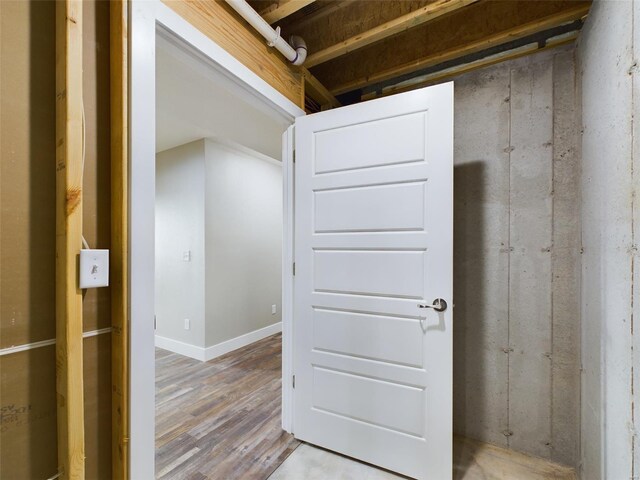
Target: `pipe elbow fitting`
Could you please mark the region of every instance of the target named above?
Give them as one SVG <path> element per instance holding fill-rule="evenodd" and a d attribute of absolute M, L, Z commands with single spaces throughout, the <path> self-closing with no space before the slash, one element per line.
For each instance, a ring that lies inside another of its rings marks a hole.
<path fill-rule="evenodd" d="M 296 52 L 296 57 L 290 62 L 294 65 L 298 66 L 302 65 L 305 61 L 307 56 L 307 49 L 306 42 L 299 36 L 294 35 L 290 37 L 289 44 Z"/>

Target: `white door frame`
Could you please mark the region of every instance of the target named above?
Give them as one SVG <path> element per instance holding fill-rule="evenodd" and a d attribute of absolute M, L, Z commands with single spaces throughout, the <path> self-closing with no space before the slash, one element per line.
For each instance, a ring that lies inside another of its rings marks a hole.
<path fill-rule="evenodd" d="M 159 0 L 133 0 L 130 4 L 129 18 L 130 50 L 130 168 L 129 243 L 130 335 L 130 478 L 154 478 L 155 424 L 155 380 L 154 312 L 155 174 L 155 59 L 157 31 L 184 45 L 225 78 L 240 94 L 252 96 L 258 104 L 292 123 L 305 112 Z M 290 378 L 292 365 L 292 280 L 290 259 L 293 227 L 292 204 L 292 157 L 283 158 L 284 229 L 282 322 L 283 326 L 283 378 Z M 283 428 L 291 432 L 291 382 L 283 381 Z M 288 146 L 292 136 L 289 130 L 282 143 Z"/>

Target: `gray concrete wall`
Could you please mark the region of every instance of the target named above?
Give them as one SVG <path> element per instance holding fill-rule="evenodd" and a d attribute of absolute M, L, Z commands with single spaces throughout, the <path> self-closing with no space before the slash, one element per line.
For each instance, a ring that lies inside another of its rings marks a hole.
<path fill-rule="evenodd" d="M 639 372 L 638 335 L 634 333 L 634 318 L 640 318 L 640 302 L 638 296 L 637 240 L 639 203 L 637 174 L 640 170 L 637 127 L 632 118 L 640 113 L 640 99 L 637 76 L 637 56 L 640 52 L 637 22 L 640 17 L 640 3 L 628 1 L 595 1 L 579 40 L 578 57 L 581 71 L 583 120 L 582 230 L 584 251 L 583 257 L 582 420 L 581 479 L 638 479 L 640 449 L 634 448 L 635 434 L 638 428 L 638 412 L 633 411 L 638 402 Z"/>
<path fill-rule="evenodd" d="M 462 435 L 576 466 L 579 450 L 580 266 L 580 198 L 579 107 L 573 47 L 552 50 L 466 74 L 455 79 L 455 206 L 454 429 Z"/>

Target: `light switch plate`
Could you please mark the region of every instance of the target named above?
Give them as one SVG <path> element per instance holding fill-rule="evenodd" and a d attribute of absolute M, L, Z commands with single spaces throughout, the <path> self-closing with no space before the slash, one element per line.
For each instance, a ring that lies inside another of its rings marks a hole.
<path fill-rule="evenodd" d="M 80 251 L 80 266 L 79 285 L 80 289 L 103 287 L 109 286 L 109 250 L 105 249 L 84 249 Z"/>

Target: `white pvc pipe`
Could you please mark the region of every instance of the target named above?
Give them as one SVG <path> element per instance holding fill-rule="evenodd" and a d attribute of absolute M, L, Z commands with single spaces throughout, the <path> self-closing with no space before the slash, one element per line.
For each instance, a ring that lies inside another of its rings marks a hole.
<path fill-rule="evenodd" d="M 302 65 L 306 59 L 307 53 L 306 45 L 303 39 L 297 36 L 292 36 L 290 41 L 291 45 L 284 40 L 280 35 L 280 31 L 279 27 L 275 30 L 244 0 L 226 0 L 229 5 L 250 24 L 267 40 L 269 46 L 274 47 L 286 57 L 291 62 L 295 65 Z"/>

